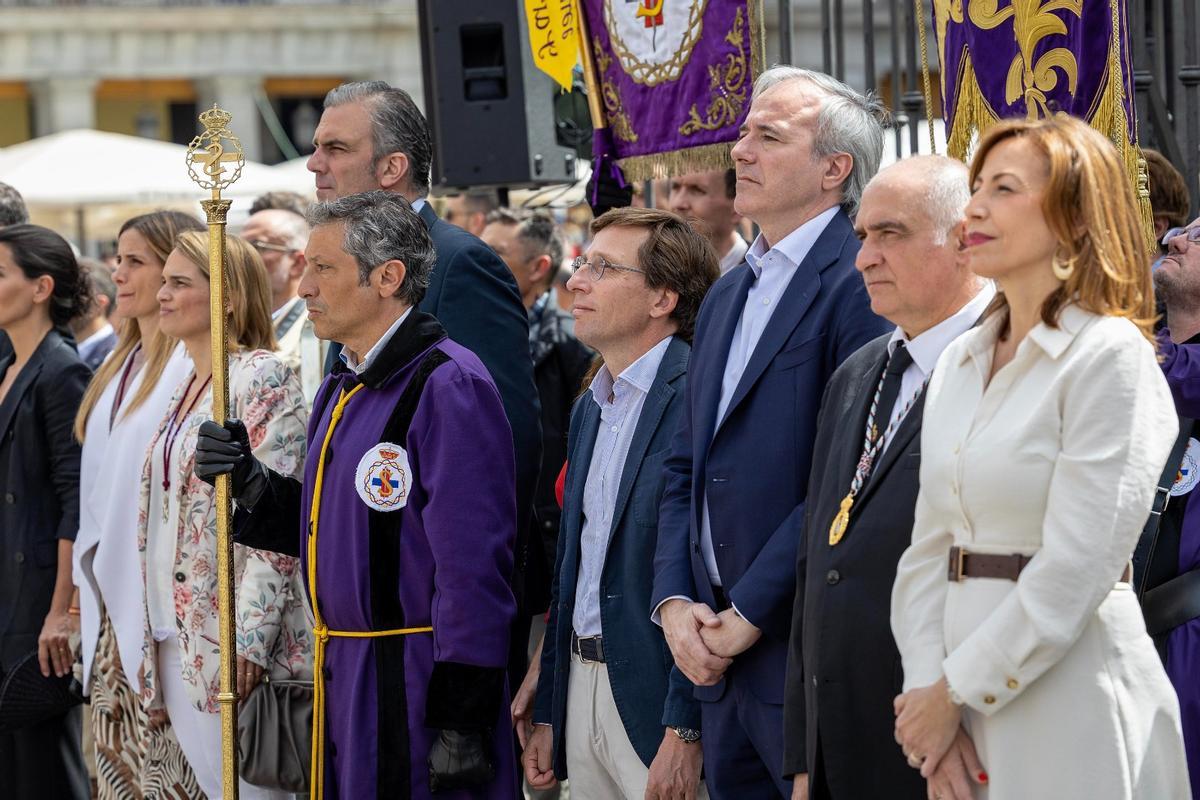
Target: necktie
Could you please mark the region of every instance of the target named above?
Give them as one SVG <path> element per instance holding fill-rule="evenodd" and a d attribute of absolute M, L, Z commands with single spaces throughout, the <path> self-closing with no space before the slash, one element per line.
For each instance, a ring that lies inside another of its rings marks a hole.
<path fill-rule="evenodd" d="M 903 374 L 913 362 L 912 358 L 904 342 L 899 341 L 885 367 L 885 373 L 878 406 L 875 418 L 875 425 L 881 437 L 887 428 L 900 392 Z"/>

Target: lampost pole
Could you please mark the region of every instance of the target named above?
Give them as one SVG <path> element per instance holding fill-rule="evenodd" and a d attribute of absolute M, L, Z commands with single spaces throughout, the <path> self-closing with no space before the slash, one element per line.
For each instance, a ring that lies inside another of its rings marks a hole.
<path fill-rule="evenodd" d="M 199 116 L 205 130 L 193 140 L 188 150 L 187 163 L 189 175 L 200 187 L 211 191 L 211 198 L 200 202 L 206 214 L 209 233 L 210 322 L 212 358 L 212 417 L 217 424 L 224 424 L 228 414 L 228 345 L 226 319 L 229 300 L 225 275 L 225 234 L 227 214 L 232 202 L 221 197 L 221 192 L 239 178 L 245 162 L 241 144 L 228 128 L 232 116 L 215 106 Z M 238 800 L 237 695 L 235 682 L 236 647 L 230 475 L 224 474 L 216 477 L 215 486 L 220 657 L 218 702 L 220 711 L 222 738 L 222 792 L 224 800 Z"/>

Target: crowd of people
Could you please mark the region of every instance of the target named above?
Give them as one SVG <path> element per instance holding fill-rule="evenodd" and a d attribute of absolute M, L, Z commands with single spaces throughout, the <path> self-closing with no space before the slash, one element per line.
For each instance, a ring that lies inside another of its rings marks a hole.
<path fill-rule="evenodd" d="M 29 223 L 17 189 L 0 185 L 0 674 L 31 670 L 87 699 L 11 726 L 0 689 L 0 767 L 7 797 L 217 798 L 222 788 L 215 478 L 228 474 L 234 503 L 236 665 L 242 798 L 552 798 L 565 780 L 574 800 L 1147 798 L 1200 798 L 1200 508 L 1187 502 L 1200 476 L 1200 219 L 1188 221 L 1189 190 L 1167 161 L 1147 153 L 1159 255 L 1147 253 L 1138 201 L 1115 147 L 1083 122 L 1068 118 L 1000 123 L 983 134 L 969 165 L 944 156 L 912 156 L 880 170 L 886 112 L 877 100 L 819 72 L 777 65 L 758 77 L 730 169 L 672 177 L 649 208 L 623 186 L 598 186 L 585 241 L 576 249 L 552 214 L 465 194 L 435 211 L 428 182 L 433 150 L 426 121 L 407 93 L 380 82 L 344 84 L 328 94 L 309 160 L 318 202 L 276 192 L 261 197 L 225 248 L 230 419 L 215 424 L 207 228 L 193 215 L 163 210 L 128 219 L 118 235 L 113 268 L 79 257 L 58 233 Z"/>

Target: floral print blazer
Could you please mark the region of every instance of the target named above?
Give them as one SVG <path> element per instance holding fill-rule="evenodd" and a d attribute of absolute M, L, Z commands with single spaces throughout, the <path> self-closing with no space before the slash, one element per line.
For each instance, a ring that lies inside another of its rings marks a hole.
<path fill-rule="evenodd" d="M 219 651 L 215 491 L 193 472 L 198 427 L 213 414 L 211 388 L 197 404 L 180 433 L 182 459 L 172 466 L 171 491 L 182 493 L 180 518 L 156 529 L 177 531 L 174 574 L 185 579 L 172 581 L 176 624 L 184 682 L 198 710 L 218 713 Z M 234 544 L 237 654 L 265 668 L 265 675 L 273 679 L 309 679 L 312 675 L 313 642 L 311 617 L 307 607 L 299 559 Z M 306 448 L 307 413 L 299 378 L 275 354 L 263 350 L 232 352 L 229 367 L 229 390 L 233 415 L 244 422 L 255 457 L 280 474 L 302 478 Z M 169 513 L 167 496 L 160 507 L 150 508 L 151 464 L 149 454 L 143 470 L 138 542 L 144 582 L 146 578 L 148 521 L 154 513 L 162 518 Z M 146 615 L 142 699 L 147 708 L 163 707 L 157 679 L 157 646 Z M 152 453 L 189 384 L 185 380 L 176 390 L 147 452 Z"/>

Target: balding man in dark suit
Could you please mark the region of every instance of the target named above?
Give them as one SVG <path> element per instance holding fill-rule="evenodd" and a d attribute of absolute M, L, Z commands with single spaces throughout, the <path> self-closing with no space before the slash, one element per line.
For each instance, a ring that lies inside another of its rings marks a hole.
<path fill-rule="evenodd" d="M 965 165 L 949 158 L 928 156 L 908 159 L 880 172 L 866 187 L 854 228 L 862 244 L 855 261 L 876 312 L 898 327 L 858 350 L 832 375 L 821 406 L 797 566 L 797 588 L 791 622 L 784 713 L 784 773 L 795 776 L 792 798 L 817 798 L 839 800 L 885 797 L 891 800 L 926 800 L 926 781 L 906 761 L 893 737 L 893 698 L 901 692 L 903 676 L 889 621 L 892 588 L 900 555 L 909 545 L 919 484 L 920 434 L 925 385 L 944 347 L 976 324 L 995 292 L 973 275 L 958 254 L 958 227 L 969 195 Z M 959 742 L 931 783 L 942 800 L 971 800 Z M 840 513 L 847 497 L 852 498 L 847 519 Z"/>

